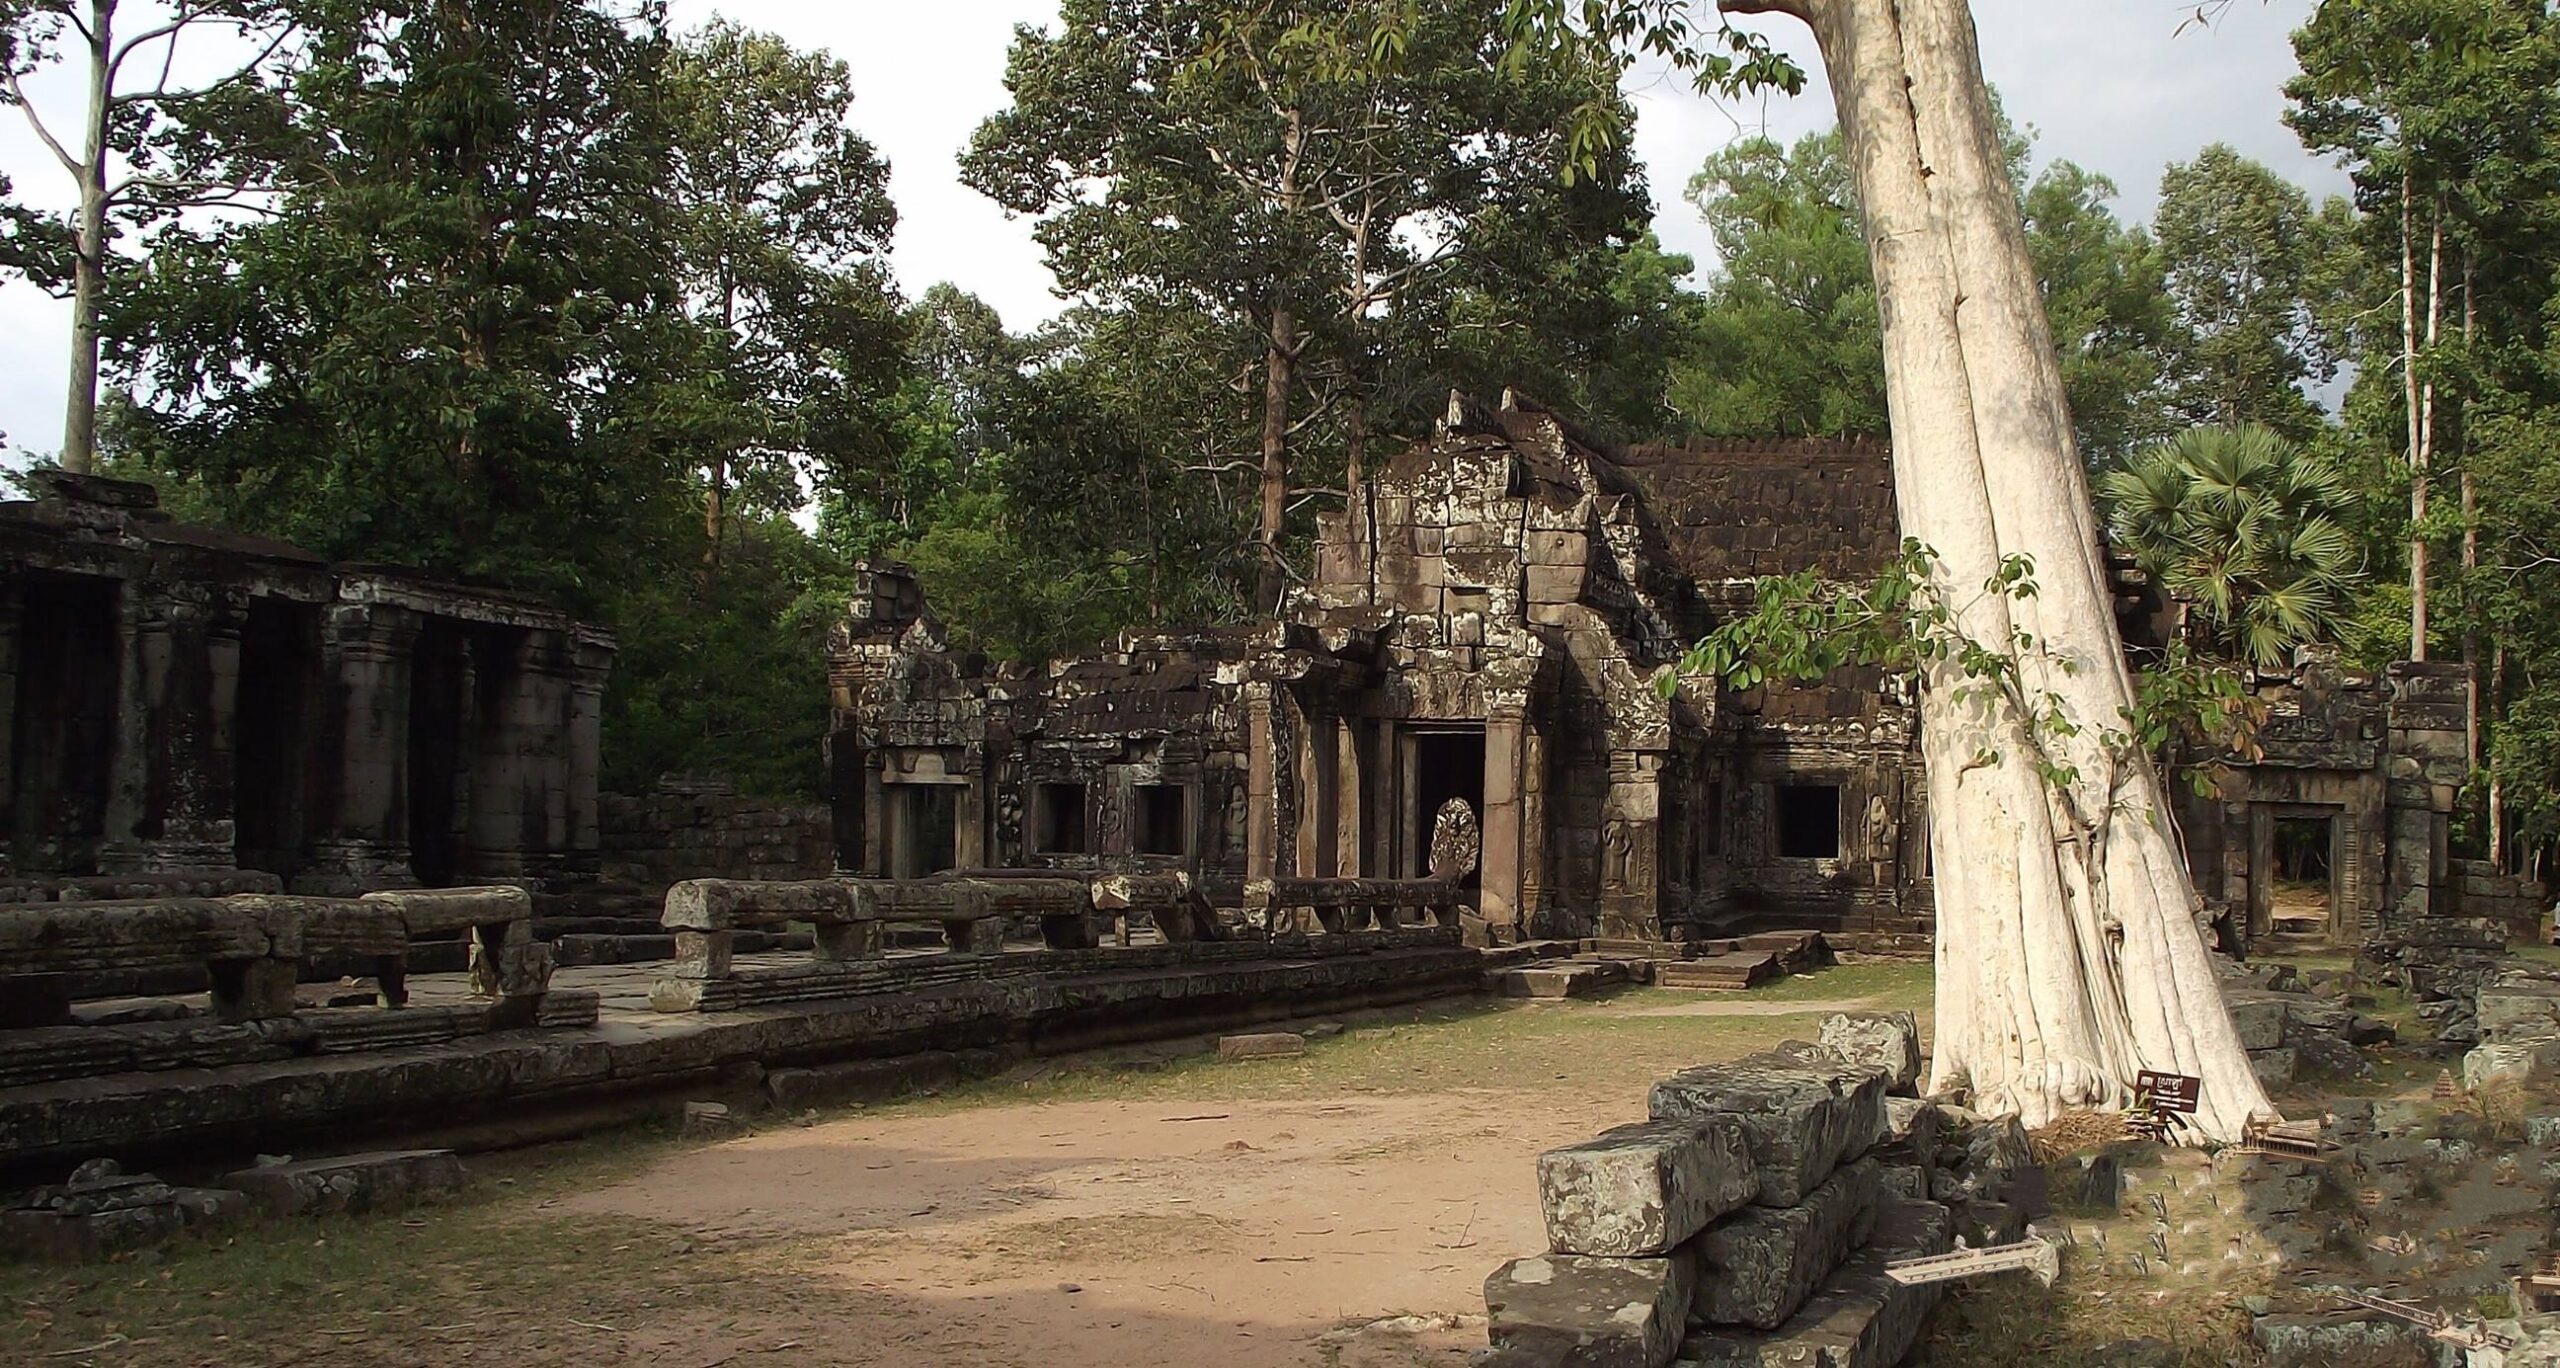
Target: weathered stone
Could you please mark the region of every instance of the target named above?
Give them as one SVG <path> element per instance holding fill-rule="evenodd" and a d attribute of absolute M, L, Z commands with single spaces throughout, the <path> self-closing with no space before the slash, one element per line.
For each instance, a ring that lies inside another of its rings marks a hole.
<path fill-rule="evenodd" d="M 367 1153 L 269 1165 L 232 1172 L 223 1179 L 223 1186 L 246 1195 L 257 1207 L 272 1214 L 295 1215 L 325 1212 L 357 1212 L 394 1207 L 443 1196 L 460 1189 L 465 1179 L 463 1167 L 451 1149 Z"/>
<path fill-rule="evenodd" d="M 23 1258 L 63 1262 L 88 1261 L 155 1244 L 188 1229 L 205 1229 L 228 1222 L 246 1211 L 246 1198 L 228 1190 L 175 1187 L 150 1174 L 124 1175 L 110 1160 L 84 1162 L 65 1184 L 37 1188 L 17 1196 L 11 1206 L 0 1210 L 0 1251 Z"/>
<path fill-rule="evenodd" d="M 1945 1120 L 1945 1113 L 1937 1103 L 1924 1099 L 1901 1097 L 1887 1097 L 1884 1141 L 1906 1143 L 1918 1155 L 1930 1155 L 1935 1152 Z"/>
<path fill-rule="evenodd" d="M 2484 1041 L 2501 1044 L 2560 1039 L 2560 981 L 2509 977 L 2481 989 L 2476 998 L 2476 1019 Z"/>
<path fill-rule="evenodd" d="M 2293 1048 L 2251 1049 L 2249 1056 L 2251 1067 L 2264 1086 L 2270 1090 L 2282 1090 L 2293 1082 L 2299 1066 L 2299 1052 Z"/>
<path fill-rule="evenodd" d="M 1824 1019 L 1817 1042 L 1825 1051 L 1851 1064 L 1881 1069 L 1886 1075 L 1888 1092 L 1898 1096 L 1915 1096 L 1921 1072 L 1922 1060 L 1917 1022 L 1909 1011 L 1886 1014 L 1835 1014 Z"/>
<path fill-rule="evenodd" d="M 1827 1284 L 1785 1323 L 1769 1333 L 1729 1327 L 1704 1328 L 1686 1337 L 1676 1362 L 1687 1368 L 1892 1368 L 1910 1353 L 1927 1318 L 1944 1293 L 1944 1284 L 1905 1286 L 1892 1280 L 1884 1270 L 1891 1261 L 1947 1252 L 1952 1244 L 1947 1210 L 1931 1202 L 1887 1198 L 1881 1206 L 1869 1247 L 1851 1256 Z"/>
<path fill-rule="evenodd" d="M 1693 1246 L 1698 1265 L 1697 1315 L 1712 1323 L 1774 1329 L 1794 1313 L 1851 1251 L 1865 1242 L 1872 1228 L 1880 1191 L 1878 1167 L 1871 1161 L 1862 1160 L 1841 1167 L 1799 1204 L 1787 1207 L 1753 1207 L 1703 1232 Z"/>
<path fill-rule="evenodd" d="M 1827 1178 L 1835 1167 L 1871 1147 L 1885 1128 L 1885 1076 L 1881 1071 L 1838 1065 L 1826 1067 L 1795 1062 L 1770 1052 L 1726 1063 L 1690 1069 L 1653 1085 L 1650 1112 L 1656 1119 L 1688 1119 L 1723 1113 L 1741 1120 L 1761 1183 L 1760 1204 L 1792 1207 Z"/>
<path fill-rule="evenodd" d="M 2413 1324 L 2371 1312 L 2274 1314 L 2256 1319 L 2251 1332 L 2271 1368 L 2329 1368 L 2342 1364 L 2370 1365 L 2374 1368 L 2426 1368 L 2437 1360 L 2427 1332 Z"/>
<path fill-rule="evenodd" d="M 2348 1080 L 2366 1077 L 2372 1073 L 2372 1066 L 2357 1049 L 2341 1036 L 2309 1036 L 2291 1048 L 2297 1056 L 2298 1076 L 2315 1079 Z"/>
<path fill-rule="evenodd" d="M 1728 1115 L 1716 1115 L 1698 1119 L 1648 1122 L 1616 1128 L 1591 1141 L 1546 1152 L 1537 1161 L 1540 1192 L 1551 1249 L 1555 1252 L 1610 1257 L 1645 1257 L 1665 1255 L 1718 1218 L 1752 1201 L 1760 1187 L 1740 1121 Z"/>
<path fill-rule="evenodd" d="M 1695 1284 L 1693 1266 L 1686 1254 L 1656 1259 L 1611 1259 L 1549 1254 L 1514 1260 L 1488 1277 L 1485 1287 L 1490 1339 L 1497 1349 L 1548 1356 L 1537 1360 L 1574 1368 L 1663 1368 L 1678 1347 Z"/>
<path fill-rule="evenodd" d="M 2477 1091 L 2495 1084 L 2533 1085 L 2560 1076 L 2560 1040 L 2535 1043 L 2482 1044 L 2466 1053 L 2463 1060 L 2462 1080 L 2465 1090 Z"/>
<path fill-rule="evenodd" d="M 2257 991 L 2228 991 L 2225 996 L 2243 1048 L 2252 1051 L 2275 1049 L 2283 1045 L 2288 1012 L 2286 998 L 2279 994 Z"/>
<path fill-rule="evenodd" d="M 1221 1058 L 1238 1059 L 1293 1057 L 1305 1054 L 1306 1040 L 1295 1033 L 1273 1032 L 1223 1036 L 1217 1042 L 1217 1052 Z"/>
<path fill-rule="evenodd" d="M 1505 971 L 1498 980 L 1505 996 L 1541 999 L 1557 999 L 1588 996 L 1628 981 L 1625 965 L 1610 961 L 1584 961 L 1538 965 Z"/>

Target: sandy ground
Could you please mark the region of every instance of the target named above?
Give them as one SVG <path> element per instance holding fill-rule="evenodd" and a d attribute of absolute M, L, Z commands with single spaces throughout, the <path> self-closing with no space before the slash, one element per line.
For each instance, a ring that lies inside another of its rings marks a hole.
<path fill-rule="evenodd" d="M 785 1239 L 810 1252 L 784 1314 L 762 1311 L 712 1326 L 693 1314 L 632 1331 L 622 1347 L 630 1362 L 793 1362 L 912 1366 L 959 1364 L 1088 1368 L 1140 1364 L 1264 1366 L 1455 1364 L 1484 1343 L 1481 1282 L 1502 1260 L 1544 1245 L 1531 1165 L 1536 1152 L 1642 1116 L 1642 1092 L 1539 1080 L 1546 1086 L 1263 1101 L 1078 1101 L 855 1116 L 737 1139 L 563 1203 L 569 1211 L 674 1222 L 707 1243 Z M 1797 1002 L 1787 1012 L 1835 1010 L 1855 1004 Z M 1758 1003 L 1698 1004 L 1753 1015 Z"/>

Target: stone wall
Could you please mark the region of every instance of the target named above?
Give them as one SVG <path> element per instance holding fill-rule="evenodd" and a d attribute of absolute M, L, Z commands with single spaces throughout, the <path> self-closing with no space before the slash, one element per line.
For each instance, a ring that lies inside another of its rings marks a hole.
<path fill-rule="evenodd" d="M 678 787 L 642 796 L 606 795 L 600 799 L 603 877 L 655 890 L 686 879 L 711 878 L 782 882 L 824 878 L 835 870 L 834 837 L 829 809 L 821 805 L 783 806 L 741 796 L 722 787 Z"/>

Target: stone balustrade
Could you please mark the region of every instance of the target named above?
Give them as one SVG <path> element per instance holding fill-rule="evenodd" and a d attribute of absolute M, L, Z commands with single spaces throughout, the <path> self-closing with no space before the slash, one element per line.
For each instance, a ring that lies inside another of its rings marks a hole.
<path fill-rule="evenodd" d="M 675 937 L 676 958 L 652 988 L 651 1003 L 661 1011 L 692 1012 L 878 991 L 943 981 L 956 973 L 986 978 L 1026 967 L 1009 961 L 1035 961 L 1033 953 L 1004 956 L 1007 925 L 1037 920 L 1044 952 L 1063 955 L 1132 953 L 1101 948 L 1102 932 L 1114 916 L 1152 917 L 1173 952 L 1221 939 L 1218 906 L 1265 910 L 1310 907 L 1334 913 L 1326 929 L 1340 930 L 1353 910 L 1386 909 L 1381 929 L 1361 943 L 1379 948 L 1433 943 L 1464 895 L 1454 886 L 1438 880 L 1333 879 L 1273 880 L 1206 888 L 1180 872 L 1081 876 L 1048 869 L 975 869 L 910 880 L 852 878 L 783 882 L 692 879 L 669 887 L 661 922 Z M 814 927 L 815 951 L 809 963 L 743 969 L 734 961 L 737 934 L 753 929 L 778 929 L 800 923 Z M 884 927 L 919 923 L 939 924 L 948 953 L 889 958 Z M 1423 908 L 1435 914 L 1436 927 L 1401 932 L 1391 914 L 1397 908 Z"/>
<path fill-rule="evenodd" d="M 385 1006 L 406 1005 L 406 953 L 417 937 L 461 932 L 471 935 L 474 992 L 499 1001 L 509 1025 L 531 1022 L 548 987 L 551 967 L 547 948 L 531 942 L 531 898 L 518 887 L 390 891 L 348 899 L 261 894 L 0 906 L 0 996 L 13 1004 L 4 1024 L 21 1027 L 68 1024 L 73 984 L 82 977 L 149 971 L 204 972 L 216 1018 L 230 1024 L 291 1017 L 301 965 L 310 959 L 356 957 L 374 960 Z"/>
<path fill-rule="evenodd" d="M 1435 878 L 1272 878 L 1245 880 L 1240 887 L 1230 885 L 1224 898 L 1214 889 L 1210 895 L 1221 906 L 1238 906 L 1272 926 L 1283 913 L 1303 909 L 1312 912 L 1321 928 L 1333 933 L 1370 926 L 1393 929 L 1407 910 L 1427 915 L 1435 925 L 1454 926 L 1468 901 L 1465 890 L 1455 883 Z"/>

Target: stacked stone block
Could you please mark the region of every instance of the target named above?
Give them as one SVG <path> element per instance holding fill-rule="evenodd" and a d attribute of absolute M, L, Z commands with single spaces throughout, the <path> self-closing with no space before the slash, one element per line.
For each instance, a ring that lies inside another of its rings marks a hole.
<path fill-rule="evenodd" d="M 1816 1362 L 1843 1368 L 1886 1368 L 1909 1352 L 1940 1289 L 1902 1286 L 1885 1275 L 1887 1262 L 1947 1251 L 1959 1222 L 1930 1192 L 1948 1185 L 1937 1169 L 1941 1147 L 1946 1113 L 1936 1105 L 1887 1093 L 1911 1091 L 1918 1077 L 1917 1033 L 1907 1013 L 1889 1017 L 1835 1017 L 1825 1024 L 1822 1044 L 1792 1044 L 1732 1062 L 1689 1069 L 1654 1085 L 1650 1119 L 1541 1156 L 1537 1168 L 1550 1250 L 1503 1265 L 1486 1282 L 1493 1364 L 1594 1368 L 1661 1368 L 1674 1362 L 1727 1368 Z"/>
<path fill-rule="evenodd" d="M 2481 1043 L 2465 1055 L 2463 1069 L 2465 1087 L 2477 1089 L 2503 1083 L 2542 1084 L 2560 1076 L 2560 981 L 2536 971 L 2511 971 L 2479 989 L 2476 996 L 2476 1021 Z"/>

